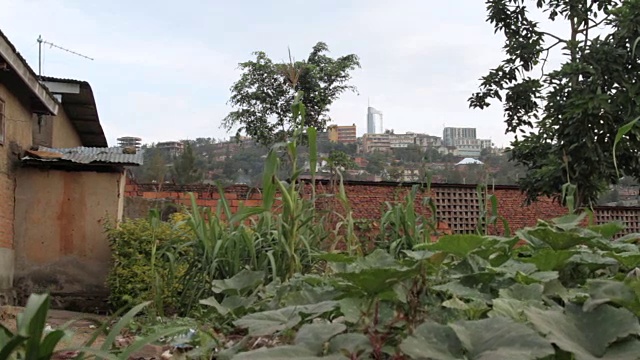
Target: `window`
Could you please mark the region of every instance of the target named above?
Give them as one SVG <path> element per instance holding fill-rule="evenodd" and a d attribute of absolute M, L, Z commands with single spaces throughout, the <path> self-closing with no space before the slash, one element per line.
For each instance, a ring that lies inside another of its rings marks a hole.
<path fill-rule="evenodd" d="M 3 145 L 5 141 L 6 117 L 5 119 L 5 105 L 4 101 L 0 98 L 0 145 Z"/>

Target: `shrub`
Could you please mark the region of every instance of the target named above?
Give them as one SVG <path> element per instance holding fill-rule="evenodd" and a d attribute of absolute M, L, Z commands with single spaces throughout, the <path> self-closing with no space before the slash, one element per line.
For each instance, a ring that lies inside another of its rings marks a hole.
<path fill-rule="evenodd" d="M 189 229 L 184 224 L 185 215 L 181 213 L 171 214 L 169 221 L 165 222 L 153 217 L 138 219 L 127 219 L 116 226 L 107 223 L 106 231 L 111 250 L 113 263 L 107 281 L 110 292 L 109 303 L 115 309 L 153 299 L 157 300 L 150 308 L 161 305 L 162 309 L 154 310 L 173 312 L 177 304 L 177 300 L 182 290 L 179 282 L 174 281 L 185 269 L 179 265 L 172 269 L 170 265 L 171 257 L 165 254 L 161 249 L 186 242 L 189 237 Z M 159 279 L 158 294 L 154 290 L 154 285 Z M 176 252 L 172 251 L 172 257 L 179 256 Z M 152 265 L 152 259 L 155 255 L 155 264 Z"/>

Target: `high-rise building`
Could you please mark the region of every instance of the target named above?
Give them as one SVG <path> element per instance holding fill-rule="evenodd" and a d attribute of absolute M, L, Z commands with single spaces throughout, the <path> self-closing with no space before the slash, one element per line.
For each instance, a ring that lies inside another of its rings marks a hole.
<path fill-rule="evenodd" d="M 126 148 L 131 147 L 138 149 L 141 147 L 141 143 L 142 139 L 138 137 L 126 136 L 124 137 L 117 138 L 118 146 L 122 148 Z"/>
<path fill-rule="evenodd" d="M 349 126 L 330 125 L 327 129 L 328 137 L 329 141 L 333 142 L 342 143 L 356 143 L 357 139 L 356 130 L 356 125 L 354 124 Z"/>
<path fill-rule="evenodd" d="M 382 112 L 374 108 L 369 106 L 367 112 L 367 134 L 380 134 L 384 132 L 383 125 L 383 116 Z"/>
<path fill-rule="evenodd" d="M 449 127 L 445 127 L 443 133 L 443 141 L 446 146 L 455 146 L 456 139 L 476 139 L 476 128 L 463 128 Z"/>

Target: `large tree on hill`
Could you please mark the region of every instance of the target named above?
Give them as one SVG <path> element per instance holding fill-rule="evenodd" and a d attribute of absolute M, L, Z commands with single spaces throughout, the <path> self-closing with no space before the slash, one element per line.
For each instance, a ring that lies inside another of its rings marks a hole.
<path fill-rule="evenodd" d="M 327 114 L 332 103 L 345 91 L 356 91 L 355 87 L 350 85 L 351 72 L 360 66 L 358 57 L 353 54 L 342 56 L 335 59 L 327 55 L 329 49 L 325 43 L 319 42 L 313 48 L 306 61 L 293 61 L 283 64 L 274 62 L 263 52 L 254 52 L 255 59 L 239 64 L 242 74 L 239 80 L 232 85 L 229 104 L 234 108 L 223 121 L 223 126 L 229 130 L 238 126 L 237 135 L 247 134 L 261 144 L 268 145 L 284 140 L 292 134 L 294 129 L 301 125 L 305 127 L 312 126 L 319 130 L 323 130 L 328 120 Z M 297 91 L 303 91 L 306 110 L 305 124 L 293 124 L 291 106 Z"/>
<path fill-rule="evenodd" d="M 175 182 L 182 185 L 187 184 L 193 184 L 202 181 L 203 174 L 197 163 L 197 159 L 190 142 L 187 142 L 184 147 L 183 153 L 178 157 L 175 160 L 173 164 L 172 174 Z"/>
<path fill-rule="evenodd" d="M 564 184 L 569 182 L 577 187 L 575 199 L 577 205 L 593 204 L 609 183 L 617 183 L 618 179 L 613 160 L 613 143 L 618 129 L 640 114 L 640 62 L 634 47 L 640 35 L 640 0 L 487 0 L 488 21 L 507 38 L 504 45 L 505 59 L 481 79 L 480 90 L 469 98 L 470 107 L 484 109 L 493 99 L 502 102 L 508 133 L 515 133 L 515 140 L 512 144 L 511 160 L 525 166 L 527 170 L 519 183 L 530 201 L 541 195 L 558 196 Z M 616 149 L 618 165 L 623 174 L 640 178 L 640 129 L 634 127 Z M 550 33 L 543 30 L 538 22 L 532 19 L 529 11 L 536 8 L 551 22 L 564 24 L 567 33 Z M 545 66 L 549 53 L 561 54 L 562 64 L 556 69 Z"/>

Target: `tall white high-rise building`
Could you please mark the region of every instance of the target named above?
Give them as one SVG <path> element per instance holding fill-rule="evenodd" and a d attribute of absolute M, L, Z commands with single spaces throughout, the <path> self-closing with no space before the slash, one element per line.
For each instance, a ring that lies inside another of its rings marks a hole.
<path fill-rule="evenodd" d="M 383 125 L 383 116 L 382 112 L 374 108 L 369 106 L 367 112 L 367 134 L 379 134 L 384 132 Z"/>

